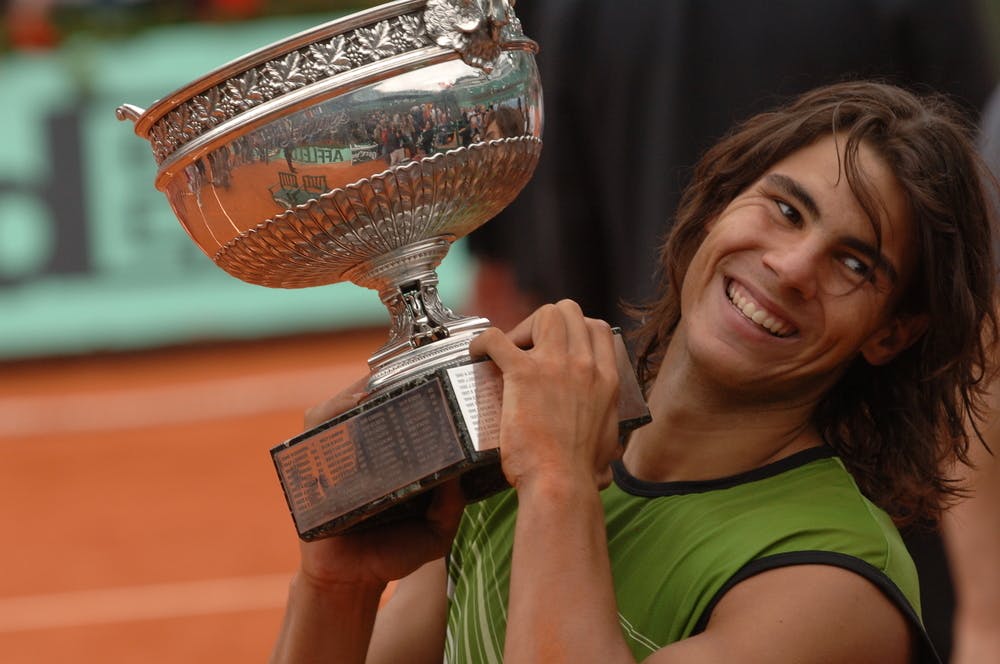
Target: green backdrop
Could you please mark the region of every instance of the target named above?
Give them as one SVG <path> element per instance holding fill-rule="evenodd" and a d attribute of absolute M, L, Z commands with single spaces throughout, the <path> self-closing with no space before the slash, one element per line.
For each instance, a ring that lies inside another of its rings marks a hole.
<path fill-rule="evenodd" d="M 78 35 L 53 52 L 0 56 L 0 309 L 0 359 L 151 346 L 200 340 L 282 334 L 387 323 L 388 317 L 376 293 L 349 283 L 295 290 L 276 290 L 245 284 L 221 271 L 189 240 L 161 193 L 154 188 L 155 165 L 147 142 L 134 135 L 131 122 L 117 122 L 114 111 L 123 101 L 147 108 L 154 100 L 246 52 L 331 18 L 315 15 L 215 25 L 201 24 L 153 28 L 126 39 L 104 42 Z M 444 301 L 453 307 L 462 304 L 471 262 L 461 242 L 452 249 L 440 270 Z"/>

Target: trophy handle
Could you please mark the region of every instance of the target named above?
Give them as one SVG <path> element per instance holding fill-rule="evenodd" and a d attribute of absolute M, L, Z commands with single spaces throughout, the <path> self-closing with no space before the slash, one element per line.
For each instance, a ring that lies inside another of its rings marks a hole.
<path fill-rule="evenodd" d="M 146 112 L 143 108 L 130 104 L 123 104 L 116 108 L 116 116 L 119 121 L 131 120 L 134 124 Z"/>

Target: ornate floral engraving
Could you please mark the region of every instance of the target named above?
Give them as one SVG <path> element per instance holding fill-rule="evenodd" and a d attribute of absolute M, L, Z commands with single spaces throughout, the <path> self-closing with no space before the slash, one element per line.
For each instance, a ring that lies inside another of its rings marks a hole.
<path fill-rule="evenodd" d="M 223 104 L 224 103 L 218 88 L 212 88 L 205 93 L 194 97 L 192 101 L 192 108 L 194 112 L 194 122 L 199 125 L 210 126 L 214 126 L 227 116 Z"/>
<path fill-rule="evenodd" d="M 357 39 L 356 46 L 360 61 L 375 61 L 401 52 L 400 45 L 393 42 L 388 21 L 383 21 L 369 28 L 359 28 L 356 32 Z"/>
<path fill-rule="evenodd" d="M 303 64 L 303 57 L 299 51 L 289 53 L 284 59 L 268 62 L 263 68 L 265 84 L 272 97 L 280 95 L 303 86 L 310 82 L 304 71 Z"/>
<path fill-rule="evenodd" d="M 428 0 L 424 18 L 428 31 L 438 45 L 453 48 L 459 52 L 466 63 L 489 72 L 500 53 L 502 41 L 520 35 L 521 30 L 512 8 L 513 2 L 506 0 Z"/>
<path fill-rule="evenodd" d="M 418 11 L 388 19 L 308 45 L 231 78 L 196 96 L 168 113 L 151 127 L 149 137 L 156 160 L 160 163 L 186 143 L 217 125 L 269 100 L 323 79 L 375 61 L 434 44 L 426 29 L 422 13 Z"/>
<path fill-rule="evenodd" d="M 326 76 L 340 73 L 348 70 L 353 66 L 347 52 L 347 39 L 342 35 L 338 35 L 325 42 L 313 44 L 308 47 L 309 56 L 306 60 L 304 67 L 309 77 L 312 81 L 318 80 Z"/>
<path fill-rule="evenodd" d="M 231 116 L 253 107 L 265 99 L 264 90 L 258 85 L 259 75 L 257 69 L 251 69 L 239 76 L 229 80 L 221 86 L 224 90 L 227 115 Z"/>
<path fill-rule="evenodd" d="M 419 14 L 400 15 L 398 24 L 399 30 L 397 36 L 412 48 L 418 48 L 427 44 L 428 37 L 425 30 L 423 17 Z"/>

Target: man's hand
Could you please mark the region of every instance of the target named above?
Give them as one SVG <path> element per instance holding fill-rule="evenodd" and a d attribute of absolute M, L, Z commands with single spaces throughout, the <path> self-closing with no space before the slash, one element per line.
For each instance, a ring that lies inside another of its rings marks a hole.
<path fill-rule="evenodd" d="M 592 481 L 599 488 L 610 482 L 609 463 L 619 456 L 617 406 L 618 376 L 613 334 L 607 322 L 585 318 L 576 302 L 564 300 L 555 305 L 545 305 L 516 327 L 506 336 L 494 327 L 484 332 L 470 344 L 470 354 L 489 356 L 502 371 L 504 384 L 501 420 L 500 449 L 504 473 L 511 485 L 520 490 L 527 483 L 539 478 Z"/>

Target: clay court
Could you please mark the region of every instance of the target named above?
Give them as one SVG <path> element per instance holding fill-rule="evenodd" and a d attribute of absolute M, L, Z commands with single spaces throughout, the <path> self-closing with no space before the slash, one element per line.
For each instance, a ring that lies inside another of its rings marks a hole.
<path fill-rule="evenodd" d="M 5 664 L 265 662 L 279 626 L 288 583 L 297 562 L 296 536 L 267 449 L 300 431 L 303 409 L 351 383 L 367 371 L 364 359 L 384 340 L 384 329 L 262 341 L 225 343 L 122 354 L 0 363 L 0 496 L 0 521 L 5 524 L 5 544 L 0 554 L 0 656 Z"/>

